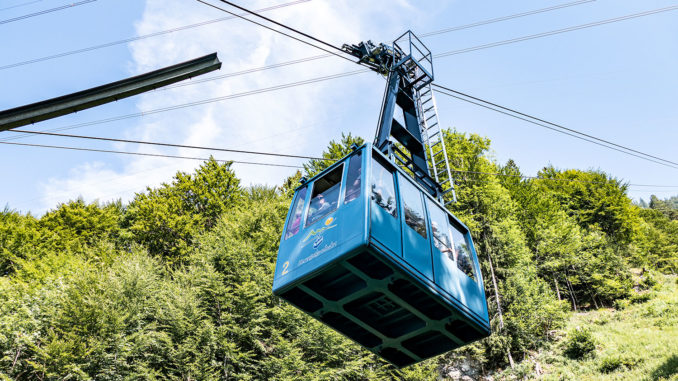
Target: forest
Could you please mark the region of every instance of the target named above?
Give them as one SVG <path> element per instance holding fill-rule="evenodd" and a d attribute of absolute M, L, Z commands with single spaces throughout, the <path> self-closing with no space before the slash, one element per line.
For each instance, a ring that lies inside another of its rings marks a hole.
<path fill-rule="evenodd" d="M 448 208 L 471 229 L 483 272 L 493 334 L 486 339 L 407 368 L 397 369 L 271 294 L 276 255 L 286 214 L 299 179 L 322 171 L 331 161 L 309 160 L 299 172 L 276 187 L 242 185 L 229 164 L 206 160 L 192 173 L 179 172 L 160 186 L 140 192 L 129 202 L 89 203 L 79 199 L 63 203 L 39 217 L 14 211 L 9 204 L 0 214 L 0 380 L 96 379 L 269 380 L 437 380 L 449 377 L 450 368 L 471 366 L 479 377 L 524 378 L 509 372 L 533 354 L 557 341 L 569 340 L 564 353 L 576 360 L 591 351 L 586 329 L 567 329 L 569 316 L 577 312 L 620 310 L 655 296 L 658 279 L 674 279 L 678 269 L 678 197 L 632 202 L 625 182 L 598 170 L 561 169 L 546 165 L 534 178 L 525 177 L 516 162 L 498 163 L 492 157 L 489 139 L 446 129 L 445 140 L 456 179 L 457 201 Z M 364 142 L 350 134 L 329 143 L 322 157 L 335 160 L 350 152 L 350 145 Z M 666 321 L 678 326 L 678 304 L 667 303 Z"/>

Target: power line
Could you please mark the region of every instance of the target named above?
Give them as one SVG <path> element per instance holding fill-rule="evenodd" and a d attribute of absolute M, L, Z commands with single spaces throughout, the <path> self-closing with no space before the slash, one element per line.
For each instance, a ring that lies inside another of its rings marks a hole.
<path fill-rule="evenodd" d="M 439 58 L 495 47 L 524 41 L 538 38 L 560 34 L 587 28 L 618 22 L 641 17 L 668 11 L 672 11 L 678 9 L 678 6 L 672 6 L 663 8 L 637 13 L 619 17 L 599 21 L 551 31 L 500 41 L 452 51 L 442 53 L 432 56 L 435 58 Z"/>
<path fill-rule="evenodd" d="M 221 100 L 230 99 L 241 96 L 256 94 L 263 92 L 269 91 L 316 82 L 320 80 L 335 78 L 339 76 L 353 75 L 364 71 L 358 71 L 356 72 L 343 73 L 334 76 L 322 77 L 307 81 L 302 81 L 290 84 L 278 86 L 271 88 L 256 90 L 244 93 L 223 97 L 214 98 L 170 107 L 161 109 L 147 111 L 140 113 L 111 118 L 99 121 L 91 122 L 69 127 L 67 128 L 72 128 L 118 120 L 125 119 L 131 117 L 142 116 L 146 114 L 172 110 L 180 108 L 193 106 Z M 557 127 L 569 130 L 609 144 L 617 146 L 630 151 L 637 152 L 643 155 L 661 160 L 675 165 L 676 163 L 647 154 L 597 138 L 572 130 L 566 128 L 562 126 L 512 110 L 474 97 L 469 96 L 441 86 L 435 85 L 442 88 L 471 98 L 509 111 L 553 125 Z M 281 32 L 270 28 L 264 25 L 254 22 L 256 24 L 275 31 L 289 37 L 300 41 L 322 50 L 328 51 L 324 49 Z M 294 61 L 294 63 L 302 62 L 308 60 L 322 58 L 324 56 L 316 56 Z M 657 161 L 649 159 L 623 151 L 616 149 L 617 151 L 658 163 Z M 532 121 L 526 120 L 532 123 L 563 133 L 563 131 L 557 130 Z M 646 15 L 652 13 L 656 13 L 662 10 L 643 12 L 642 15 Z M 233 13 L 207 3 L 206 4 L 234 15 Z M 293 63 L 291 63 L 283 63 L 269 66 L 278 67 Z M 581 137 L 565 133 L 568 135 L 592 142 L 590 140 L 581 138 Z M 248 70 L 248 72 L 264 69 L 266 68 L 252 69 Z M 614 148 L 598 143 L 593 143 L 612 149 Z M 626 16 L 622 18 L 617 19 L 626 19 L 631 16 Z M 672 7 L 662 9 L 665 11 Z M 227 75 L 219 77 L 233 76 L 232 75 Z M 469 103 L 477 104 L 474 101 Z M 506 114 L 515 117 L 515 115 Z M 279 25 L 283 25 L 282 24 L 275 22 Z M 252 20 L 244 19 L 252 22 Z M 638 14 L 634 17 L 639 17 Z M 269 19 L 264 17 L 264 19 L 271 20 Z M 253 13 L 251 11 L 246 12 Z M 295 31 L 295 29 L 289 28 Z M 235 72 L 233 75 L 237 75 Z M 447 94 L 445 94 L 451 96 L 453 95 Z M 517 118 L 524 120 L 523 118 Z M 304 33 L 296 31 L 299 33 Z M 469 100 L 461 99 L 467 101 Z M 493 109 L 495 111 L 499 110 Z M 665 165 L 667 164 L 659 163 Z"/>
<path fill-rule="evenodd" d="M 151 110 L 147 110 L 137 113 L 123 115 L 67 126 L 57 128 L 49 130 L 49 132 L 66 130 L 123 120 L 131 118 L 142 117 L 148 115 L 201 105 L 216 102 L 238 98 L 273 91 L 319 82 L 364 73 L 370 72 L 370 70 L 364 69 L 359 70 L 324 76 L 302 81 L 296 81 L 291 83 L 260 89 L 238 93 L 220 97 L 210 98 L 192 102 Z M 19 137 L 9 137 L 0 140 L 1 141 L 15 140 Z"/>
<path fill-rule="evenodd" d="M 87 139 L 142 144 L 180 148 L 186 148 L 229 152 L 292 158 L 315 159 L 315 160 L 334 161 L 333 159 L 318 157 L 285 154 L 254 151 L 235 150 L 200 146 L 192 146 L 167 143 L 152 142 L 98 137 L 63 134 L 51 134 L 39 133 L 37 134 Z M 155 157 L 209 161 L 209 158 L 161 154 L 145 153 L 77 147 L 22 143 L 8 142 L 0 142 L 0 144 L 45 148 L 61 149 L 83 151 L 134 155 Z M 517 175 L 489 172 L 475 171 L 453 170 L 454 173 L 476 174 L 509 177 L 516 177 L 526 179 L 585 183 L 598 184 L 607 184 L 610 182 L 594 181 L 588 181 L 576 179 L 550 178 L 535 176 Z M 241 164 L 245 164 L 282 167 L 297 168 L 304 168 L 297 166 L 269 163 L 214 159 L 220 162 L 231 162 Z M 678 185 L 634 184 L 629 182 L 627 186 L 644 187 L 653 187 L 678 188 Z M 17 131 L 15 132 L 36 133 L 29 131 Z"/>
<path fill-rule="evenodd" d="M 580 0 L 573 2 L 567 3 L 506 16 L 480 21 L 474 23 L 442 29 L 422 34 L 418 37 L 424 38 L 436 35 L 490 24 L 535 14 L 547 12 L 573 6 L 579 5 L 596 1 L 597 0 Z M 241 71 L 227 74 L 204 78 L 185 83 L 181 83 L 164 87 L 157 90 L 163 90 L 180 87 L 221 79 L 227 78 L 280 67 L 326 58 L 332 57 L 334 54 L 322 54 L 324 55 L 313 56 L 285 62 Z M 228 17 L 229 19 L 234 17 Z M 260 12 L 261 10 L 255 11 Z"/>
<path fill-rule="evenodd" d="M 525 36 L 481 45 L 474 46 L 462 49 L 444 52 L 433 56 L 433 58 L 442 58 L 453 55 L 466 53 L 478 50 L 549 36 L 605 24 L 622 21 L 667 11 L 678 9 L 678 5 L 619 17 L 586 24 L 579 25 L 562 29 Z M 304 58 L 252 69 L 241 72 L 234 73 L 234 75 L 246 74 L 257 71 L 261 71 L 323 58 L 331 57 L 334 53 Z M 421 37 L 425 37 L 486 24 L 512 18 L 520 17 L 524 14 L 517 14 L 500 18 L 483 21 L 477 23 L 459 26 L 426 33 Z M 556 8 L 577 5 L 585 2 L 575 2 L 528 12 L 530 14 L 544 12 Z M 223 75 L 220 76 L 201 79 L 200 82 L 205 82 L 210 80 L 230 77 L 233 75 Z M 189 85 L 185 84 L 175 85 L 175 87 Z"/>
<path fill-rule="evenodd" d="M 678 9 L 678 5 L 673 7 L 663 8 L 620 17 L 571 27 L 563 29 L 520 37 L 508 40 L 506 40 L 441 53 L 433 56 L 433 58 L 444 58 L 452 55 L 461 54 L 483 49 L 520 42 L 524 41 L 582 29 L 614 22 L 616 22 L 662 12 Z M 336 54 L 330 54 L 313 56 L 266 66 L 218 76 L 205 78 L 195 81 L 175 85 L 167 88 L 186 86 L 196 83 L 199 83 L 260 71 L 296 64 L 329 57 Z M 422 37 L 430 36 L 451 31 L 468 28 L 478 25 L 484 25 L 489 23 L 495 19 L 482 22 L 435 31 L 424 34 Z M 543 9 L 525 13 L 534 13 L 543 12 L 551 8 L 545 8 Z M 499 18 L 506 19 L 520 17 L 520 14 Z M 564 7 L 578 4 L 580 3 L 569 3 L 556 7 Z"/>
<path fill-rule="evenodd" d="M 343 54 L 347 54 L 342 48 L 329 43 L 319 39 L 306 33 L 299 30 L 286 25 L 264 16 L 237 5 L 229 1 L 225 0 L 218 0 L 223 3 L 227 4 L 242 11 L 249 13 L 249 14 L 267 21 L 301 35 L 312 40 L 322 44 L 328 47 L 337 50 Z M 246 18 L 242 17 L 244 19 L 251 22 L 261 26 L 264 26 Z M 343 56 L 339 56 L 349 60 L 352 62 L 359 63 Z M 197 0 L 206 4 L 203 0 Z M 279 33 L 285 34 L 284 33 L 277 31 Z"/>
<path fill-rule="evenodd" d="M 3 11 L 16 8 L 25 6 L 29 5 L 43 1 L 44 0 L 33 0 L 35 1 L 31 1 L 22 3 L 7 7 L 3 8 L 0 8 L 0 11 Z"/>
<path fill-rule="evenodd" d="M 322 80 L 334 78 L 338 76 L 343 76 L 356 74 L 362 71 L 339 74 L 335 76 L 317 78 L 309 81 L 302 81 L 284 85 L 237 94 L 229 96 L 209 99 L 155 110 L 151 110 L 140 113 L 126 115 L 93 122 L 85 123 L 69 127 L 62 129 L 67 129 L 102 123 L 140 116 L 147 114 L 173 110 L 226 99 L 232 99 L 241 96 L 256 94 L 263 92 L 269 91 L 316 82 Z M 586 134 L 570 129 L 560 125 L 543 120 L 484 100 L 438 85 L 433 84 L 435 86 L 493 106 L 536 120 L 540 122 L 549 124 L 604 143 L 619 147 L 625 150 L 638 153 L 642 155 L 669 163 L 674 165 L 667 165 L 673 168 L 677 163 L 651 155 L 626 147 Z M 555 129 L 533 121 L 526 120 L 531 123 L 563 133 L 586 141 L 593 142 L 593 141 Z M 664 165 L 666 164 L 652 160 L 602 144 L 594 143 L 633 156 Z M 304 61 L 314 59 L 322 58 L 322 56 L 317 56 L 269 66 L 278 67 L 285 65 Z M 267 67 L 262 68 L 252 69 L 247 71 L 265 70 Z M 232 73 L 220 77 L 238 75 L 241 73 Z M 462 100 L 467 101 L 469 100 L 454 96 Z M 469 102 L 484 107 L 476 102 Z M 511 116 L 516 117 L 515 115 L 507 114 Z M 524 118 L 517 118 L 523 120 Z"/>
<path fill-rule="evenodd" d="M 669 167 L 678 169 L 678 163 L 668 160 L 633 149 L 572 129 L 527 114 L 460 92 L 451 89 L 437 84 L 432 85 L 437 88 L 436 92 L 504 114 L 567 135 L 620 152 L 639 158 L 657 163 Z M 473 101 L 445 92 L 446 91 L 468 98 L 473 99 Z"/>
<path fill-rule="evenodd" d="M 149 38 L 173 33 L 179 31 L 185 30 L 229 20 L 236 18 L 235 16 L 230 16 L 210 20 L 198 23 L 183 26 L 161 31 L 148 34 L 102 44 L 56 54 L 11 64 L 0 66 L 0 70 L 2 70 L 53 59 L 67 56 L 91 51 L 113 46 L 127 43 Z M 257 10 L 258 12 L 262 12 L 298 4 L 312 1 L 310 0 L 298 0 Z"/>
<path fill-rule="evenodd" d="M 483 49 L 544 37 L 610 23 L 617 22 L 648 15 L 678 9 L 678 5 L 624 16 L 612 19 L 605 20 L 542 33 L 524 36 L 508 40 L 505 40 L 492 43 L 474 46 L 462 49 L 445 52 L 433 56 L 433 58 L 442 58 L 457 54 L 461 54 Z M 261 71 L 323 58 L 331 57 L 332 55 L 328 54 L 304 58 L 300 59 L 252 69 L 241 72 L 234 73 L 234 75 L 246 74 L 257 71 Z M 482 22 L 430 32 L 421 36 L 424 37 L 461 29 L 469 28 L 475 24 L 484 25 L 493 20 L 487 20 L 486 22 Z M 205 82 L 210 80 L 230 77 L 233 75 L 224 75 L 220 76 L 205 78 L 193 83 Z M 505 19 L 518 17 L 522 14 L 518 14 L 504 17 L 499 19 Z M 546 9 L 531 11 L 534 13 L 546 11 L 551 8 L 544 8 Z M 560 7 L 571 6 L 579 3 L 572 3 L 559 6 Z M 176 85 L 173 87 L 185 86 L 189 83 Z"/>
<path fill-rule="evenodd" d="M 333 159 L 328 159 L 316 157 L 299 155 L 276 153 L 253 151 L 230 149 L 211 147 L 179 144 L 156 142 L 124 139 L 77 135 L 34 131 L 20 130 L 13 129 L 11 131 L 20 133 L 73 138 L 114 142 L 139 144 L 179 148 L 184 148 L 205 150 L 226 152 L 235 153 L 260 155 L 291 158 L 310 159 L 333 161 Z"/>
<path fill-rule="evenodd" d="M 215 80 L 228 78 L 252 73 L 295 64 L 334 56 L 330 54 L 322 54 L 324 55 L 313 56 L 281 63 L 268 65 L 263 67 L 253 68 L 221 75 L 197 79 L 156 89 L 158 91 L 167 90 L 179 87 L 188 86 L 196 84 Z"/>
<path fill-rule="evenodd" d="M 305 44 L 321 50 L 346 60 L 352 63 L 361 64 L 349 58 L 313 44 L 309 42 L 296 37 L 255 21 L 207 2 L 202 0 L 196 0 L 199 2 L 211 7 L 227 13 L 239 18 L 285 36 Z M 284 25 L 251 11 L 233 4 L 224 0 L 219 0 L 221 1 L 249 13 L 289 29 L 295 30 Z M 342 52 L 343 52 L 340 48 L 324 43 L 329 46 Z M 307 36 L 309 36 L 304 33 L 296 31 L 297 33 Z M 315 40 L 320 41 L 312 37 L 309 37 Z"/>
<path fill-rule="evenodd" d="M 214 98 L 207 100 L 199 101 L 170 107 L 117 117 L 109 118 L 104 120 L 86 123 L 69 127 L 67 128 L 74 128 L 124 119 L 132 117 L 142 116 L 145 114 L 167 111 L 221 100 L 230 99 L 241 96 L 256 94 L 263 92 L 269 91 L 316 82 L 320 80 L 335 78 L 339 76 L 343 76 L 355 74 L 362 71 L 339 74 L 338 76 L 323 77 L 307 81 L 303 81 L 271 88 L 256 90 L 249 92 L 223 97 Z M 439 85 L 433 85 L 438 87 L 476 100 L 520 115 L 570 131 L 604 143 L 619 147 L 626 150 L 638 153 L 642 155 L 663 161 L 672 164 L 676 165 L 677 163 L 651 155 L 598 138 L 567 128 L 563 126 L 540 119 L 499 105 L 476 98 Z M 308 60 L 322 58 L 322 56 L 316 56 L 285 63 L 277 64 L 262 68 L 248 70 L 247 72 L 259 70 L 264 70 L 271 67 L 278 67 L 289 64 L 301 62 Z M 614 150 L 657 163 L 667 165 L 662 163 L 610 147 L 604 144 L 594 143 Z M 592 141 L 575 135 L 569 134 L 559 130 L 545 126 L 539 123 L 535 123 L 532 121 L 526 120 L 526 121 L 587 141 L 592 142 Z M 241 73 L 231 73 L 220 77 L 238 75 Z M 454 96 L 467 102 L 468 100 Z M 642 14 L 649 14 L 647 11 Z M 476 102 L 469 102 L 478 105 Z M 506 114 L 515 117 L 515 115 Z M 675 168 L 673 165 L 668 166 Z M 517 118 L 524 120 L 524 118 Z M 450 94 L 445 95 L 452 96 Z M 288 36 L 292 38 L 297 38 Z"/>
<path fill-rule="evenodd" d="M 169 34 L 174 32 L 219 22 L 235 18 L 235 16 L 231 16 L 202 22 L 144 35 L 79 49 L 6 65 L 0 66 L 0 70 L 16 67 L 81 53 L 162 35 Z M 611 19 L 590 24 L 586 24 L 558 30 L 520 37 L 514 39 L 501 41 L 442 53 L 433 57 L 439 58 L 512 43 L 538 38 L 603 24 L 623 20 Z M 580 2 L 568 3 L 551 7 L 502 17 L 465 25 L 443 29 L 426 33 L 420 36 L 425 37 L 488 24 L 528 15 L 581 4 L 591 0 L 586 0 Z M 257 71 L 294 64 L 308 60 L 330 57 L 335 54 L 324 55 L 286 62 L 261 68 L 253 69 L 247 72 Z M 306 2 L 311 0 L 300 0 L 256 10 L 261 12 Z M 624 19 L 644 16 L 646 12 L 641 14 L 630 15 L 621 17 Z M 647 11 L 656 13 L 673 9 L 661 9 L 653 11 Z M 216 77 L 213 79 L 218 79 L 226 77 Z"/>
<path fill-rule="evenodd" d="M 597 0 L 581 0 L 539 9 L 506 16 L 485 20 L 463 25 L 426 33 L 425 33 L 418 37 L 427 37 L 450 32 L 481 26 L 513 19 L 560 9 L 592 2 Z"/>
<path fill-rule="evenodd" d="M 234 16 L 220 18 L 206 21 L 139 36 L 88 47 L 47 56 L 0 66 L 0 70 L 6 69 L 63 57 L 127 43 L 189 29 L 237 18 Z M 591 2 L 596 0 L 583 0 L 575 2 L 568 3 L 507 16 L 481 21 L 475 23 L 453 27 L 425 33 L 420 37 L 426 37 L 479 26 L 503 21 L 524 16 L 540 13 Z M 290 2 L 256 10 L 256 12 L 263 12 L 289 6 L 311 1 L 312 0 L 298 0 Z M 327 58 L 334 54 L 326 54 L 328 55 L 317 56 L 312 59 Z M 288 64 L 293 64 L 298 62 L 291 61 L 274 67 L 284 66 Z M 26 4 L 38 2 L 43 0 L 38 0 Z M 310 57 L 305 60 L 311 60 Z"/>
<path fill-rule="evenodd" d="M 62 6 L 41 11 L 12 18 L 3 20 L 0 20 L 0 25 L 9 23 L 41 15 L 58 11 L 82 5 L 96 1 L 97 0 L 85 0 L 77 3 L 73 3 L 66 5 Z"/>
<path fill-rule="evenodd" d="M 111 150 L 88 148 L 64 146 L 49 145 L 24 143 L 8 142 L 0 142 L 0 144 L 34 147 L 59 149 L 94 152 L 120 154 L 144 156 L 153 157 L 168 158 L 207 161 L 210 158 L 160 154 L 135 152 Z M 281 167 L 296 168 L 303 168 L 298 166 L 280 164 L 243 161 L 228 160 L 218 159 L 214 159 L 215 161 L 228 163 L 229 162 L 240 164 Z"/>
<path fill-rule="evenodd" d="M 15 132 L 30 134 L 53 136 L 83 139 L 115 142 L 139 144 L 161 146 L 177 148 L 184 148 L 226 152 L 248 154 L 291 158 L 295 158 L 328 161 L 334 161 L 334 159 L 310 156 L 254 151 L 230 149 L 212 147 L 177 144 L 123 139 L 67 134 L 52 133 L 35 131 L 17 130 L 11 130 Z M 453 170 L 451 172 L 469 174 L 478 174 L 521 178 L 526 179 L 557 181 L 563 181 L 583 183 L 606 184 L 606 182 L 594 181 L 588 181 L 576 179 L 562 179 L 547 178 L 536 176 L 519 175 L 498 173 L 475 171 Z M 637 184 L 628 183 L 629 186 L 644 187 L 657 187 L 678 188 L 678 185 Z"/>
<path fill-rule="evenodd" d="M 629 186 L 625 189 L 630 192 L 636 192 L 667 193 L 677 193 L 678 189 L 671 190 L 665 189 L 631 189 L 632 186 Z M 467 178 L 463 180 L 465 182 L 489 184 L 492 181 L 486 180 L 481 180 Z M 558 179 L 538 178 L 538 180 L 560 180 Z"/>
<path fill-rule="evenodd" d="M 633 156 L 678 169 L 678 163 L 664 159 L 602 139 L 553 123 L 499 105 L 474 97 L 453 90 L 445 87 L 433 84 L 436 87 L 465 96 L 470 98 L 534 120 L 552 125 L 561 129 L 572 132 L 577 135 L 567 134 L 594 143 Z M 543 36 L 567 32 L 571 31 L 609 23 L 621 21 L 671 10 L 678 9 L 678 6 L 673 6 L 634 14 L 582 25 L 575 28 L 567 28 L 535 35 L 529 36 L 525 39 L 536 38 L 536 36 Z M 226 0 L 219 0 L 222 2 L 261 18 L 330 47 L 343 52 L 342 49 L 307 34 L 298 30 L 285 25 L 264 16 L 259 15 L 242 7 L 236 5 Z M 271 30 L 276 30 L 242 17 L 244 19 Z M 439 57 L 445 57 L 450 52 L 437 55 Z M 518 42 L 514 40 L 507 40 L 498 44 L 509 43 L 507 41 Z M 276 31 L 291 38 L 298 39 L 281 32 Z M 609 146 L 620 147 L 622 150 L 617 149 Z M 213 6 L 201 0 L 197 0 L 203 3 Z M 638 153 L 643 156 L 636 155 L 630 152 Z M 537 124 L 543 127 L 549 128 L 542 124 Z M 325 49 L 315 46 L 317 48 L 327 51 Z M 312 46 L 314 45 L 307 42 L 304 42 Z M 556 130 L 562 133 L 564 131 Z M 606 144 L 595 143 L 601 142 Z M 347 58 L 337 55 L 342 58 Z"/>
<path fill-rule="evenodd" d="M 492 172 L 473 171 L 457 170 L 450 170 L 456 173 L 473 174 L 490 175 L 495 176 L 510 177 L 514 177 L 526 179 L 541 180 L 554 181 L 575 182 L 580 183 L 603 184 L 609 184 L 609 182 L 597 181 L 590 181 L 575 179 L 551 178 L 536 176 L 518 175 L 512 174 L 508 174 Z M 637 184 L 629 183 L 625 185 L 639 187 L 659 187 L 674 188 L 678 188 L 678 185 L 666 185 L 644 184 Z"/>

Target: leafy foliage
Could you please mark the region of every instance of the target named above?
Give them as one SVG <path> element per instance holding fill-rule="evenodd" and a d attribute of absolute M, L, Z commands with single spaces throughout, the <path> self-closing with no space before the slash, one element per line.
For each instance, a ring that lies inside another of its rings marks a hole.
<path fill-rule="evenodd" d="M 212 158 L 200 166 L 194 175 L 179 172 L 175 176 L 171 184 L 164 184 L 158 189 L 148 189 L 148 193 L 139 193 L 128 207 L 124 217 L 123 225 L 127 232 L 127 239 L 144 245 L 151 254 L 164 256 L 169 262 L 180 262 L 186 260 L 194 239 L 202 232 L 214 226 L 222 214 L 238 202 L 243 195 L 238 180 L 228 164 L 221 164 Z"/>
<path fill-rule="evenodd" d="M 326 160 L 316 159 L 311 159 L 304 166 L 305 175 L 309 178 L 320 172 L 331 165 L 335 161 L 345 156 L 353 151 L 352 146 L 360 146 L 364 144 L 364 138 L 352 136 L 350 132 L 348 135 L 342 133 L 342 137 L 339 142 L 333 140 L 329 142 L 329 145 L 327 150 L 322 153 L 322 158 Z"/>
<path fill-rule="evenodd" d="M 564 353 L 569 357 L 573 359 L 580 359 L 592 355 L 596 349 L 596 343 L 590 331 L 586 329 L 577 328 L 569 333 L 567 338 L 564 344 L 565 348 Z"/>

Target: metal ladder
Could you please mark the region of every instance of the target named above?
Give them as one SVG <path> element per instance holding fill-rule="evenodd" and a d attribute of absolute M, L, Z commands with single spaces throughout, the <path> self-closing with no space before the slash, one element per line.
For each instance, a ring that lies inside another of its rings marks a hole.
<path fill-rule="evenodd" d="M 454 187 L 454 179 L 451 172 L 443 135 L 438 116 L 437 107 L 431 85 L 430 83 L 415 92 L 418 117 L 422 139 L 427 149 L 427 159 L 430 163 L 431 177 L 435 179 L 442 188 L 441 201 L 446 205 L 452 202 L 456 202 L 456 195 Z M 449 193 L 453 196 L 449 201 L 445 202 L 443 197 Z"/>

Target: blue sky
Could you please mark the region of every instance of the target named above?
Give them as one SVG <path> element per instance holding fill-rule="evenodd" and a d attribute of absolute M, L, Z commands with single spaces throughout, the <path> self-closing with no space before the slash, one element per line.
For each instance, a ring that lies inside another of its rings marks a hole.
<path fill-rule="evenodd" d="M 663 158 L 678 162 L 678 70 L 678 10 L 567 33 L 441 58 L 434 62 L 437 83 Z M 372 141 L 385 81 L 379 75 L 368 73 L 189 108 L 72 129 L 70 133 L 318 156 L 329 141 L 348 131 Z M 0 109 L 6 109 L 118 80 L 216 51 L 223 64 L 222 70 L 205 76 L 220 75 L 324 53 L 241 20 L 230 20 L 174 33 L 36 63 L 0 69 Z M 192 171 L 200 162 L 0 145 L 1 172 L 0 203 L 16 210 L 40 214 L 62 202 L 81 196 L 88 201 L 129 200 L 135 193 L 169 180 L 177 170 Z M 0 67 L 47 56 L 227 16 L 193 0 L 100 1 L 0 25 Z M 501 163 L 512 157 L 526 175 L 532 175 L 549 163 L 559 168 L 600 169 L 633 184 L 671 185 L 675 188 L 630 186 L 629 195 L 635 199 L 655 194 L 662 198 L 678 194 L 678 170 L 628 156 L 443 96 L 437 98 L 442 124 L 491 138 L 494 158 Z M 312 0 L 266 12 L 266 15 L 338 45 L 366 40 L 389 42 L 409 28 L 419 34 L 574 1 L 330 1 Z M 335 57 L 296 65 L 149 93 L 24 128 L 47 130 L 354 70 L 358 67 Z M 668 1 L 597 0 L 562 9 L 434 36 L 423 40 L 435 54 L 675 5 Z M 207 157 L 211 152 L 23 135 L 2 131 L 0 141 L 62 145 Z M 233 166 L 244 184 L 278 184 L 295 170 L 239 164 Z M 67 4 L 56 0 L 0 0 L 0 21 Z M 213 153 L 217 158 L 298 165 L 300 160 Z M 261 9 L 292 0 L 238 2 L 251 9 Z"/>

